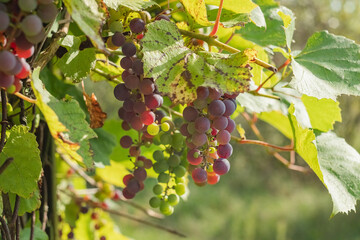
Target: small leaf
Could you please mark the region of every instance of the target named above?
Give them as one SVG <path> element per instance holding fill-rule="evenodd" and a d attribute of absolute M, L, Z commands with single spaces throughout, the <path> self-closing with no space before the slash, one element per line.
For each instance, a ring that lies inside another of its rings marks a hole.
<path fill-rule="evenodd" d="M 48 237 L 46 233 L 40 229 L 41 228 L 35 225 L 34 230 L 34 236 L 33 240 L 48 240 Z M 31 229 L 30 227 L 25 227 L 27 228 L 22 229 L 20 233 L 20 240 L 28 240 L 30 239 Z"/>
<path fill-rule="evenodd" d="M 317 152 L 315 140 L 315 135 L 312 130 L 302 127 L 298 122 L 294 115 L 295 109 L 293 103 L 289 108 L 289 117 L 293 132 L 294 142 L 295 151 L 303 158 L 323 183 L 324 182 L 323 177 L 322 171 L 321 171 L 317 156 Z"/>
<path fill-rule="evenodd" d="M 309 38 L 305 48 L 295 58 L 292 62 L 294 77 L 290 83 L 290 85 L 301 93 L 318 98 L 330 98 L 335 101 L 338 95 L 345 94 L 360 96 L 360 85 L 358 80 L 360 79 L 360 46 L 353 41 L 341 36 L 330 34 L 326 31 L 322 31 L 316 33 Z"/>
<path fill-rule="evenodd" d="M 36 189 L 34 193 L 32 193 L 30 198 L 26 199 L 27 198 L 20 198 L 18 213 L 19 216 L 22 216 L 27 213 L 30 213 L 40 208 L 41 204 L 40 196 L 40 192 L 39 189 Z M 11 193 L 9 196 L 12 208 L 14 208 L 16 195 Z"/>
<path fill-rule="evenodd" d="M 156 2 L 149 0 L 130 0 L 132 1 L 126 0 L 103 0 L 103 1 L 107 6 L 116 10 L 121 6 L 127 7 L 134 11 L 140 11 L 157 4 Z"/>
<path fill-rule="evenodd" d="M 38 190 L 38 183 L 42 167 L 38 146 L 35 135 L 28 132 L 27 127 L 23 126 L 15 126 L 9 131 L 9 135 L 3 150 L 0 156 L 0 165 L 2 165 L 7 159 L 11 157 L 14 159 L 0 176 L 0 190 L 6 193 L 10 192 L 18 195 L 24 198 L 30 198 L 34 191 Z"/>
<path fill-rule="evenodd" d="M 104 124 L 105 119 L 107 118 L 107 114 L 106 113 L 102 111 L 101 107 L 94 94 L 93 92 L 91 96 L 91 97 L 86 93 L 84 88 L 84 84 L 82 84 L 83 90 L 83 94 L 86 105 L 90 115 L 90 127 L 94 129 L 95 128 L 101 128 Z"/>
<path fill-rule="evenodd" d="M 180 0 L 180 1 L 184 6 L 186 10 L 192 17 L 195 21 L 196 22 L 202 26 L 208 26 L 213 25 L 208 21 L 205 3 L 205 0 Z"/>
<path fill-rule="evenodd" d="M 96 0 L 88 0 L 84 1 L 80 0 L 63 0 L 64 3 L 68 12 L 70 13 L 72 18 L 77 24 L 82 31 L 96 44 L 98 48 L 105 50 L 105 46 L 103 41 L 99 33 L 101 29 L 102 25 L 102 21 L 104 20 L 104 15 L 98 10 L 100 9 Z"/>
<path fill-rule="evenodd" d="M 182 38 L 175 24 L 167 21 L 156 21 L 148 25 L 148 31 L 145 37 L 142 41 L 144 58 L 144 69 L 146 77 L 153 77 L 156 81 L 160 92 L 167 94 L 172 99 L 174 103 L 187 103 L 193 101 L 196 97 L 196 89 L 199 85 L 217 87 L 228 93 L 237 93 L 247 91 L 249 87 L 250 73 L 248 62 L 254 57 L 255 51 L 246 51 L 235 54 L 225 54 L 211 53 L 203 51 L 194 52 L 185 46 Z"/>
<path fill-rule="evenodd" d="M 336 121 L 342 122 L 341 114 L 341 110 L 339 106 L 339 102 L 334 101 L 330 99 L 319 99 L 305 95 L 302 95 L 302 101 L 306 108 L 306 110 L 309 116 L 312 128 L 319 130 L 323 132 L 327 132 L 333 129 L 333 125 L 335 124 L 335 120 Z"/>
<path fill-rule="evenodd" d="M 316 142 L 320 167 L 324 177 L 324 183 L 327 187 L 333 201 L 333 215 L 334 215 L 340 212 L 347 213 L 350 211 L 355 210 L 356 201 L 360 199 L 360 154 L 342 138 L 337 137 L 335 133 L 329 132 L 327 133 L 322 133 L 316 136 Z"/>

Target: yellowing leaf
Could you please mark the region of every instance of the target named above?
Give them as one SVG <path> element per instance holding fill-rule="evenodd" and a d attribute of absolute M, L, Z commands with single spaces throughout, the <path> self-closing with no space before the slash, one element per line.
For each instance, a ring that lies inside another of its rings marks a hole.
<path fill-rule="evenodd" d="M 223 8 L 226 9 L 230 10 L 237 13 L 249 13 L 258 6 L 258 5 L 254 3 L 250 0 L 241 0 L 241 2 L 238 0 L 224 0 L 223 4 Z M 205 0 L 206 4 L 212 5 L 219 6 L 220 2 L 220 0 Z"/>
<path fill-rule="evenodd" d="M 213 25 L 208 21 L 206 8 L 205 4 L 205 0 L 180 0 L 180 1 L 184 6 L 186 10 L 194 19 L 197 23 L 203 26 L 208 26 Z"/>

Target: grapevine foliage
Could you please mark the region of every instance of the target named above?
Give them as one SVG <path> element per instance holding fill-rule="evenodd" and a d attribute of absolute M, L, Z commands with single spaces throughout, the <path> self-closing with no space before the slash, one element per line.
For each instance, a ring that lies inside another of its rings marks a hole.
<path fill-rule="evenodd" d="M 110 239 L 128 239 L 118 229 L 109 213 L 151 225 L 178 235 L 176 231 L 131 216 L 117 209 L 118 202 L 128 202 L 139 211 L 158 218 L 176 213 L 176 205 L 189 195 L 188 180 L 199 186 L 221 184 L 220 178 L 231 175 L 232 149 L 242 144 L 258 144 L 269 148 L 297 154 L 306 162 L 307 166 L 288 161 L 277 152 L 269 151 L 290 169 L 314 172 L 328 190 L 333 201 L 333 215 L 353 211 L 360 196 L 360 154 L 332 131 L 336 122 L 341 122 L 341 111 L 337 97 L 343 94 L 360 96 L 360 46 L 350 39 L 323 31 L 312 34 L 303 50 L 292 49 L 296 18 L 291 10 L 273 1 L 242 1 L 241 5 L 235 0 L 223 1 L 222 16 L 218 18 L 220 0 L 182 0 L 164 4 L 159 1 L 143 0 L 64 1 L 38 0 L 25 1 L 3 0 L 0 4 L 0 76 L 1 98 L 0 187 L 1 239 L 29 239 L 31 234 L 37 239 Z M 284 135 L 291 145 L 282 147 L 271 144 L 271 140 L 263 139 L 255 125 L 257 119 L 264 121 Z M 247 134 L 238 122 L 240 115 L 249 122 L 259 139 L 246 139 Z M 148 206 L 139 206 L 131 201 L 143 190 L 151 193 Z M 274 68 L 274 53 L 280 53 L 283 64 Z M 101 99 L 87 93 L 90 85 Z M 20 217 L 29 223 L 20 226 Z"/>

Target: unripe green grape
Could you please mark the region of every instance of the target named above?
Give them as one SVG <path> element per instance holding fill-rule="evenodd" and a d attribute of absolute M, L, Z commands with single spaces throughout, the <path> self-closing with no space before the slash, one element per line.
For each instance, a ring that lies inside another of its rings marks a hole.
<path fill-rule="evenodd" d="M 161 124 L 161 127 L 162 131 L 166 132 L 170 130 L 170 124 L 166 122 L 165 122 Z"/>
<path fill-rule="evenodd" d="M 159 194 L 163 193 L 164 189 L 162 185 L 158 184 L 156 184 L 153 188 L 153 193 L 156 195 L 161 195 Z"/>
<path fill-rule="evenodd" d="M 13 94 L 16 90 L 16 86 L 15 85 L 11 85 L 11 86 L 6 89 L 6 90 L 8 93 Z"/>
<path fill-rule="evenodd" d="M 25 12 L 30 12 L 36 9 L 37 5 L 37 1 L 35 0 L 18 0 L 18 5 L 21 10 Z"/>
<path fill-rule="evenodd" d="M 164 151 L 157 150 L 153 153 L 153 157 L 155 161 L 161 161 L 165 159 L 163 152 Z"/>
<path fill-rule="evenodd" d="M 158 125 L 155 123 L 153 123 L 147 126 L 147 131 L 150 135 L 154 136 L 158 134 L 160 129 Z"/>
<path fill-rule="evenodd" d="M 136 161 L 136 166 L 139 167 L 144 167 L 144 162 L 142 161 Z"/>
<path fill-rule="evenodd" d="M 186 190 L 185 185 L 180 183 L 176 185 L 175 188 L 176 194 L 178 194 L 180 196 L 184 194 L 185 194 Z"/>
<path fill-rule="evenodd" d="M 169 165 L 168 165 L 167 161 L 163 160 L 161 161 L 160 161 L 156 163 L 157 165 L 156 169 L 155 168 L 154 171 L 156 170 L 156 172 L 159 173 L 167 171 L 169 169 Z"/>
<path fill-rule="evenodd" d="M 172 138 L 171 134 L 167 133 L 164 133 L 160 138 L 162 144 L 166 145 L 171 144 Z"/>
<path fill-rule="evenodd" d="M 175 183 L 177 184 L 181 184 L 179 183 L 184 184 L 186 179 L 185 177 L 176 177 L 175 179 Z"/>
<path fill-rule="evenodd" d="M 173 172 L 177 178 L 181 178 L 181 177 L 185 176 L 187 170 L 186 169 L 186 168 L 180 165 L 181 166 L 176 166 L 178 167 L 174 168 Z"/>
<path fill-rule="evenodd" d="M 174 154 L 170 156 L 168 160 L 168 161 L 170 167 L 175 167 L 179 165 L 181 161 L 180 157 L 178 155 Z"/>
<path fill-rule="evenodd" d="M 168 197 L 168 201 L 171 206 L 174 206 L 178 204 L 180 200 L 179 196 L 175 194 L 170 194 Z"/>
<path fill-rule="evenodd" d="M 184 145 L 184 138 L 181 133 L 177 132 L 172 135 L 172 141 L 171 145 L 176 149 L 182 150 L 181 149 Z"/>
<path fill-rule="evenodd" d="M 161 120 L 161 124 L 162 123 L 169 121 L 172 121 L 172 118 L 168 116 L 164 116 Z"/>
<path fill-rule="evenodd" d="M 166 173 L 163 172 L 159 174 L 158 179 L 157 177 L 158 182 L 163 183 L 168 183 L 170 179 L 170 175 Z"/>
<path fill-rule="evenodd" d="M 156 145 L 160 145 L 161 143 L 160 137 L 162 136 L 163 132 L 160 132 L 160 133 L 153 137 L 153 144 Z"/>
<path fill-rule="evenodd" d="M 160 205 L 160 209 L 161 213 L 163 213 L 164 215 L 168 215 L 167 216 L 172 214 L 174 210 L 174 209 L 168 202 L 164 201 L 162 201 Z"/>
<path fill-rule="evenodd" d="M 153 208 L 157 208 L 159 207 L 161 203 L 161 199 L 157 197 L 152 197 L 149 201 L 149 205 Z"/>

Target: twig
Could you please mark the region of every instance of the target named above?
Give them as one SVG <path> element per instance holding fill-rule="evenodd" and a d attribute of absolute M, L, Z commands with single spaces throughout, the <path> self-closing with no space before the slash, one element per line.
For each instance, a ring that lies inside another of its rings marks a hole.
<path fill-rule="evenodd" d="M 280 150 L 281 151 L 293 151 L 293 147 L 283 147 L 271 144 L 263 141 L 257 140 L 253 140 L 243 139 L 233 136 L 231 136 L 232 139 L 236 141 L 240 144 L 254 144 L 269 147 Z"/>
<path fill-rule="evenodd" d="M 16 240 L 20 240 L 20 228 L 21 230 L 20 221 L 20 217 L 18 217 L 16 223 Z"/>
<path fill-rule="evenodd" d="M 20 114 L 22 112 L 19 112 L 15 113 L 10 115 L 9 114 L 7 118 L 10 119 L 8 118 L 12 118 Z M 24 109 L 26 113 L 30 108 L 31 108 L 36 105 L 33 104 L 31 105 L 25 109 Z"/>
<path fill-rule="evenodd" d="M 183 35 L 202 40 L 206 42 L 210 45 L 215 46 L 221 49 L 223 49 L 231 53 L 236 53 L 241 52 L 241 51 L 217 40 L 215 37 L 202 34 L 184 30 L 179 28 L 179 32 Z M 277 68 L 255 57 L 254 59 L 250 59 L 250 61 L 271 71 L 276 72 L 277 72 Z"/>
<path fill-rule="evenodd" d="M 275 74 L 277 72 L 273 72 L 265 81 L 261 83 L 255 91 L 256 92 L 257 92 L 265 85 L 267 81 L 271 79 Z M 278 68 L 278 72 L 280 70 L 289 64 L 291 61 L 292 60 L 288 59 Z"/>
<path fill-rule="evenodd" d="M 11 223 L 9 224 L 14 225 L 16 224 L 16 222 L 18 215 L 20 201 L 20 197 L 17 195 L 16 194 L 15 203 L 13 214 L 12 216 Z"/>
<path fill-rule="evenodd" d="M 34 104 L 35 102 L 36 104 L 36 99 L 32 99 L 18 92 L 14 93 L 14 95 L 15 95 L 21 99 Z"/>
<path fill-rule="evenodd" d="M 34 238 L 35 221 L 36 219 L 35 210 L 34 212 L 33 210 L 31 218 L 31 223 L 30 236 L 30 240 L 33 240 Z"/>
<path fill-rule="evenodd" d="M 272 95 L 264 94 L 260 93 L 255 90 L 256 91 L 253 91 L 247 92 L 255 96 L 259 96 L 273 99 L 280 100 L 280 97 Z"/>
<path fill-rule="evenodd" d="M 36 120 L 35 113 L 36 115 L 36 105 L 34 105 L 32 106 L 32 110 L 33 118 L 32 123 L 30 131 L 32 133 L 34 133 L 36 128 L 35 126 Z"/>
<path fill-rule="evenodd" d="M 20 104 L 19 102 L 20 112 L 19 120 L 20 124 L 21 124 L 26 126 L 27 124 L 25 120 L 26 119 L 25 114 L 25 110 L 24 101 L 21 97 L 20 100 Z"/>
<path fill-rule="evenodd" d="M 111 61 L 107 61 L 104 59 L 96 59 L 96 61 L 102 62 L 106 64 L 112 65 L 113 66 L 119 68 L 119 66 L 113 62 Z"/>
<path fill-rule="evenodd" d="M 118 210 L 110 209 L 104 207 L 100 204 L 91 200 L 86 201 L 86 202 L 89 206 L 93 208 L 97 208 L 109 213 L 112 214 L 122 217 L 124 217 L 130 220 L 140 223 L 159 229 L 170 233 L 181 237 L 185 237 L 187 236 L 173 229 L 168 228 L 162 225 L 147 221 L 130 215 L 119 211 Z M 75 196 L 74 194 L 71 194 L 63 190 L 61 190 L 62 192 L 71 197 L 77 202 L 79 201 L 83 201 L 83 198 Z"/>
<path fill-rule="evenodd" d="M 115 78 L 117 78 L 121 76 L 122 75 L 116 75 L 112 76 L 109 74 L 107 74 L 98 69 L 93 69 L 91 70 L 98 74 L 106 78 L 107 80 L 112 81 L 117 83 L 121 83 L 120 81 Z"/>
<path fill-rule="evenodd" d="M 43 184 L 42 188 L 43 192 L 42 196 L 44 207 L 43 205 L 44 212 L 43 210 L 43 215 L 42 230 L 45 231 L 47 222 L 48 220 L 48 213 L 49 209 L 48 202 L 47 182 L 45 176 L 43 176 Z"/>
<path fill-rule="evenodd" d="M 1 175 L 10 164 L 14 159 L 15 158 L 11 157 L 7 159 L 6 159 L 4 163 L 0 166 L 0 173 Z"/>
<path fill-rule="evenodd" d="M 311 172 L 309 168 L 303 167 L 298 165 L 292 164 L 286 159 L 278 153 L 274 152 L 273 151 L 272 155 L 285 165 L 288 168 L 292 170 L 300 172 L 307 173 Z"/>
<path fill-rule="evenodd" d="M 235 35 L 235 31 L 234 31 L 225 43 L 225 44 L 229 44 L 229 43 Z M 219 52 L 220 53 L 224 50 L 222 49 L 220 49 Z"/>
<path fill-rule="evenodd" d="M 6 134 L 6 130 L 8 122 L 7 121 L 7 100 L 6 91 L 3 89 L 1 89 L 1 94 L 2 112 L 1 132 L 0 143 L 0 153 L 1 153 L 3 149 L 5 144 Z"/>
<path fill-rule="evenodd" d="M 162 108 L 169 112 L 169 115 L 171 113 L 177 116 L 182 117 L 184 116 L 181 114 L 181 113 L 174 110 L 167 106 L 163 105 L 160 107 Z"/>
<path fill-rule="evenodd" d="M 5 220 L 5 219 L 2 218 L 4 217 L 0 217 L 0 219 L 1 225 L 5 233 L 5 237 L 7 240 L 11 240 L 11 237 L 9 228 Z"/>

